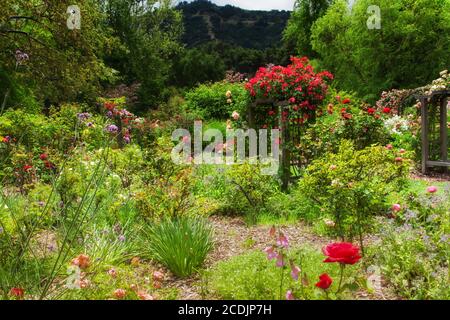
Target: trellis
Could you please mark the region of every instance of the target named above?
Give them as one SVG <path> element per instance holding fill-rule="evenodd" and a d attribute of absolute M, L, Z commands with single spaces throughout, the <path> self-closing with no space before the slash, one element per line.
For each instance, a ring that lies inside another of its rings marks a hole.
<path fill-rule="evenodd" d="M 449 131 L 447 122 L 448 112 L 448 99 L 450 96 L 450 90 L 444 90 L 442 91 L 435 91 L 428 95 L 418 95 L 417 98 L 420 102 L 421 106 L 421 131 L 422 163 L 422 173 L 424 174 L 428 173 L 430 167 L 443 167 L 446 171 L 450 165 L 448 153 L 448 137 Z M 436 113 L 437 107 L 439 108 L 439 160 L 434 160 L 430 159 L 430 156 L 435 156 L 430 149 L 430 113 Z"/>
<path fill-rule="evenodd" d="M 301 127 L 298 125 L 294 126 L 288 121 L 282 121 L 282 113 L 289 110 L 290 105 L 289 101 L 279 101 L 271 99 L 258 99 L 251 103 L 248 109 L 248 119 L 249 127 L 255 129 L 255 109 L 259 106 L 265 106 L 270 105 L 278 109 L 279 127 L 281 131 L 281 159 L 280 163 L 281 167 L 281 173 L 282 189 L 287 190 L 290 182 L 298 179 L 300 175 L 300 170 L 302 163 L 300 156 L 295 157 L 289 148 L 289 144 L 296 144 L 300 143 L 301 133 Z"/>

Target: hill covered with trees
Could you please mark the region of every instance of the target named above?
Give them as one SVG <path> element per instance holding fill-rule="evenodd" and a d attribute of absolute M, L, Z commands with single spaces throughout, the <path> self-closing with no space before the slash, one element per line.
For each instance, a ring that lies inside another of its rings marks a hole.
<path fill-rule="evenodd" d="M 260 49 L 265 49 L 281 42 L 282 34 L 291 12 L 274 10 L 270 11 L 258 11 L 246 10 L 229 5 L 223 6 L 219 6 L 206 0 L 198 0 L 193 2 L 182 2 L 176 7 L 183 12 L 185 31 L 182 41 L 189 47 L 194 47 L 213 40 L 217 40 L 237 45 L 245 48 Z"/>

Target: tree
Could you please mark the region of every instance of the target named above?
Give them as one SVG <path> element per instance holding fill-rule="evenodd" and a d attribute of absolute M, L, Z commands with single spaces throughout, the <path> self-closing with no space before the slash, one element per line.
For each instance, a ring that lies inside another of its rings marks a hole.
<path fill-rule="evenodd" d="M 106 58 L 107 62 L 122 73 L 125 80 L 130 83 L 135 81 L 141 84 L 140 91 L 141 105 L 153 106 L 160 101 L 169 77 L 172 65 L 171 59 L 181 48 L 179 41 L 183 30 L 181 14 L 173 8 L 171 0 L 150 0 L 146 1 L 140 0 L 102 0 L 102 7 L 107 16 L 107 25 L 114 30 L 113 34 L 119 38 L 124 46 L 118 47 Z"/>
<path fill-rule="evenodd" d="M 350 11 L 345 1 L 337 0 L 328 10 L 323 17 L 317 20 L 312 29 L 312 48 L 319 53 L 323 66 L 330 70 L 336 75 L 336 79 L 342 89 L 355 91 L 371 102 L 377 99 L 381 91 L 393 88 L 412 88 L 424 85 L 434 79 L 438 72 L 450 66 L 450 0 L 358 0 Z M 368 18 L 372 15 L 367 11 L 370 5 L 375 5 L 380 8 L 381 20 L 381 29 L 369 29 L 367 25 Z"/>
<path fill-rule="evenodd" d="M 294 8 L 283 35 L 283 39 L 290 50 L 294 51 L 297 54 L 314 58 L 316 55 L 312 48 L 310 39 L 311 35 L 311 29 L 314 22 L 319 18 L 324 15 L 332 0 L 296 0 Z"/>
<path fill-rule="evenodd" d="M 97 93 L 100 86 L 100 81 L 112 74 L 111 70 L 104 65 L 101 58 L 108 49 L 107 43 L 113 43 L 112 39 L 101 23 L 102 19 L 97 2 L 93 0 L 81 0 L 77 2 L 81 12 L 82 21 L 81 30 L 68 28 L 67 21 L 69 16 L 67 11 L 72 2 L 67 0 L 55 1 L 33 0 L 34 1 L 4 0 L 0 14 L 0 76 L 4 85 L 0 87 L 3 102 L 3 106 L 25 103 L 25 96 L 33 95 L 39 100 L 45 100 L 55 103 L 91 98 Z M 22 55 L 22 59 L 19 64 L 17 58 Z"/>

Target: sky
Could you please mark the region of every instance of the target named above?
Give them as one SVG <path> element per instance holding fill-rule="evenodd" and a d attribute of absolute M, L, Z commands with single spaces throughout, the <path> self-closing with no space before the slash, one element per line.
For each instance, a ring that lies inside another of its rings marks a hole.
<path fill-rule="evenodd" d="M 254 10 L 287 10 L 291 11 L 293 8 L 295 0 L 209 0 L 218 5 L 222 6 L 228 4 L 245 9 Z"/>

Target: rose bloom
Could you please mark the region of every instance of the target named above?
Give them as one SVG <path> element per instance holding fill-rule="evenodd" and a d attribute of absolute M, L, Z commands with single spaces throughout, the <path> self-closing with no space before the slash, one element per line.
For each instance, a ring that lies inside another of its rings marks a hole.
<path fill-rule="evenodd" d="M 116 289 L 114 292 L 114 297 L 118 299 L 123 299 L 126 295 L 127 294 L 126 290 L 122 289 Z"/>
<path fill-rule="evenodd" d="M 238 112 L 234 111 L 232 114 L 232 118 L 236 121 L 239 120 L 240 116 Z"/>
<path fill-rule="evenodd" d="M 19 299 L 22 299 L 24 296 L 24 289 L 17 287 L 13 287 L 15 288 L 11 288 L 10 293 L 10 295 Z"/>
<path fill-rule="evenodd" d="M 84 269 L 88 268 L 90 264 L 90 260 L 89 256 L 82 254 L 80 254 L 80 255 L 72 260 L 72 265 L 78 266 L 80 269 Z"/>
<path fill-rule="evenodd" d="M 385 107 L 382 112 L 386 114 L 389 114 L 391 112 L 391 108 Z"/>
<path fill-rule="evenodd" d="M 323 262 L 330 263 L 337 262 L 343 264 L 347 264 L 352 265 L 358 262 L 361 258 L 359 251 L 359 247 L 355 246 L 351 243 L 342 242 L 344 243 L 334 243 L 330 244 L 323 248 L 323 252 L 327 257 Z"/>
<path fill-rule="evenodd" d="M 331 277 L 326 273 L 325 273 L 319 276 L 319 282 L 316 283 L 315 286 L 324 290 L 327 290 L 331 285 L 333 281 Z"/>
<path fill-rule="evenodd" d="M 367 112 L 371 115 L 373 115 L 375 113 L 375 109 L 373 108 L 368 108 Z"/>

